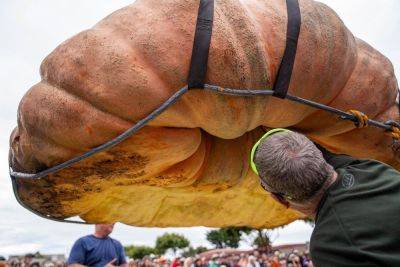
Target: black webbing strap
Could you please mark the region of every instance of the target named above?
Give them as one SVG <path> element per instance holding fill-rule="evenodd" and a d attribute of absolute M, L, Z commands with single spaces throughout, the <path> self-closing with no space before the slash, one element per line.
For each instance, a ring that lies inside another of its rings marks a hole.
<path fill-rule="evenodd" d="M 195 33 L 192 53 L 190 66 L 188 80 L 188 89 L 197 88 L 204 88 L 205 78 L 207 70 L 207 66 L 210 43 L 211 43 L 211 38 L 213 22 L 214 6 L 214 0 L 200 0 L 200 6 L 199 4 L 198 14 Z"/>
<path fill-rule="evenodd" d="M 281 62 L 273 89 L 274 91 L 274 96 L 281 98 L 285 98 L 289 87 L 292 72 L 296 56 L 297 44 L 300 31 L 301 21 L 301 17 L 299 4 L 298 0 L 286 0 L 288 21 L 287 24 L 287 30 L 286 45 L 283 57 Z"/>

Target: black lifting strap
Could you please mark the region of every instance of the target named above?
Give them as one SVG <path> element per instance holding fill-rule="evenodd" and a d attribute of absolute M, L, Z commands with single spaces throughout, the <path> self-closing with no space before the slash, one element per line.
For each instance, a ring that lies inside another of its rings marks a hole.
<path fill-rule="evenodd" d="M 214 6 L 214 0 L 200 0 L 194 40 L 192 53 L 190 66 L 188 80 L 188 89 L 197 88 L 204 88 L 205 78 L 207 70 L 207 66 L 209 50 L 211 39 L 213 22 Z"/>
<path fill-rule="evenodd" d="M 299 4 L 298 0 L 286 0 L 288 21 L 287 24 L 287 30 L 286 45 L 284 53 L 278 72 L 275 83 L 273 88 L 274 92 L 274 96 L 281 98 L 285 98 L 289 87 L 291 77 L 296 55 L 297 46 L 301 23 L 301 16 L 300 11 Z"/>

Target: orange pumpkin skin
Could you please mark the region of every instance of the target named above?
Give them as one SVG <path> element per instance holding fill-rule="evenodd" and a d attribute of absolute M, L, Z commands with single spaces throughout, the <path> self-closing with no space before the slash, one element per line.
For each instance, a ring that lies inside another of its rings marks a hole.
<path fill-rule="evenodd" d="M 337 152 L 378 159 L 398 168 L 397 154 L 392 151 L 392 140 L 379 129 L 356 129 L 352 123 L 342 121 L 331 114 L 288 101 L 270 97 L 241 98 L 197 90 L 186 93 L 179 101 L 138 133 L 116 147 L 85 160 L 67 169 L 38 180 L 29 181 L 18 179 L 19 193 L 23 202 L 37 211 L 60 218 L 78 215 L 88 222 L 109 222 L 118 221 L 133 225 L 148 226 L 185 226 L 202 225 L 209 226 L 246 225 L 256 227 L 271 227 L 289 223 L 302 215 L 276 204 L 259 186 L 257 178 L 249 169 L 248 159 L 251 146 L 263 132 L 262 127 L 289 127 L 306 134 L 314 140 Z M 113 13 L 88 30 L 69 39 L 57 47 L 41 64 L 42 81 L 31 88 L 21 101 L 18 112 L 18 126 L 10 136 L 10 162 L 16 171 L 34 172 L 55 165 L 82 153 L 115 137 L 157 107 L 186 83 L 193 41 L 198 1 L 180 0 L 137 0 L 134 4 Z M 353 37 L 334 12 L 323 4 L 309 0 L 300 0 L 302 23 L 294 69 L 289 90 L 291 94 L 343 109 L 358 109 L 377 120 L 399 119 L 395 101 L 398 87 L 391 62 L 363 41 Z M 287 19 L 285 1 L 279 0 L 268 1 L 254 0 L 240 1 L 223 0 L 215 2 L 214 24 L 206 82 L 232 88 L 272 88 L 285 46 Z"/>

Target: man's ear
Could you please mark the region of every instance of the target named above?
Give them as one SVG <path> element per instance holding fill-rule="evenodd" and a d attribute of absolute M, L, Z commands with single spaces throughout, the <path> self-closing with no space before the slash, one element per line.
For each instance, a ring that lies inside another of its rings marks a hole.
<path fill-rule="evenodd" d="M 289 202 L 283 197 L 282 196 L 275 193 L 270 193 L 273 199 L 277 201 L 283 205 L 287 208 L 291 207 L 290 206 L 290 202 Z"/>

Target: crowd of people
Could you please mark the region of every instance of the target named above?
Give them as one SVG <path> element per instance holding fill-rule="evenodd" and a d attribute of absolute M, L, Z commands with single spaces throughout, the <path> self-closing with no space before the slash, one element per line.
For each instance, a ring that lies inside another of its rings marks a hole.
<path fill-rule="evenodd" d="M 287 254 L 276 250 L 273 254 L 260 253 L 256 251 L 250 253 L 232 254 L 228 254 L 224 253 L 214 254 L 210 257 L 199 255 L 192 257 L 177 257 L 173 259 L 168 259 L 164 257 L 146 256 L 142 259 L 138 260 L 132 259 L 128 261 L 128 266 L 135 267 L 313 267 L 312 263 L 308 253 L 299 253 L 296 249 L 292 252 Z M 67 266 L 65 261 L 36 260 L 36 259 L 29 257 L 23 257 L 21 260 L 13 259 L 6 261 L 0 262 L 0 267 L 6 266 L 15 267 L 63 267 Z"/>
<path fill-rule="evenodd" d="M 163 257 L 153 257 L 147 256 L 140 260 L 132 260 L 129 262 L 129 266 L 136 267 L 313 267 L 312 262 L 308 253 L 301 253 L 295 250 L 290 253 L 286 253 L 277 251 L 271 254 L 263 253 L 256 251 L 250 253 L 232 254 L 228 254 L 222 253 L 218 254 L 214 254 L 210 257 L 205 257 L 201 255 L 186 258 L 178 257 L 172 260 L 169 260 Z"/>
<path fill-rule="evenodd" d="M 66 265 L 65 258 L 64 260 L 60 259 L 53 259 L 45 257 L 35 257 L 35 255 L 31 254 L 27 254 L 25 255 L 20 257 L 16 256 L 11 257 L 7 260 L 0 261 L 0 267 L 65 267 Z"/>

